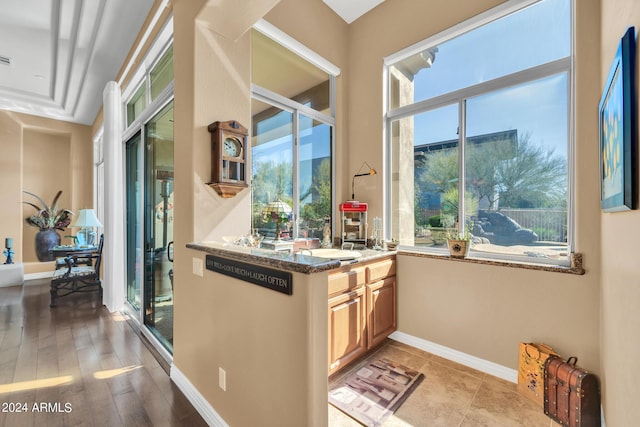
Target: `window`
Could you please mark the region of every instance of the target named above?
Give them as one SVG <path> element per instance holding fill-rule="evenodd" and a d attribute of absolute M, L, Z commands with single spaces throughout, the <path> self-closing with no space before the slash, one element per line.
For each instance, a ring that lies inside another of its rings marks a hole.
<path fill-rule="evenodd" d="M 135 93 L 129 101 L 127 102 L 126 107 L 127 127 L 131 125 L 142 113 L 145 109 L 147 105 L 146 92 L 146 85 L 142 84 Z"/>
<path fill-rule="evenodd" d="M 158 62 L 151 70 L 149 75 L 151 101 L 154 101 L 160 94 L 174 79 L 173 54 L 173 45 L 170 45 Z"/>
<path fill-rule="evenodd" d="M 173 44 L 170 43 L 155 63 L 149 63 L 150 58 L 145 58 L 144 65 L 138 72 L 138 75 L 132 80 L 141 80 L 141 82 L 133 94 L 127 101 L 125 110 L 127 127 L 131 126 L 135 120 L 140 119 L 147 108 L 149 106 L 160 97 L 164 90 L 172 90 L 174 76 L 173 69 Z M 156 53 L 152 49 L 151 54 Z"/>
<path fill-rule="evenodd" d="M 391 237 L 398 239 L 401 245 L 435 252 L 444 251 L 446 236 L 468 230 L 473 236 L 472 256 L 566 265 L 569 261 L 571 236 L 571 89 L 571 0 L 524 0 L 506 4 L 387 58 L 385 62 L 388 95 L 386 121 L 390 157 L 387 180 L 392 197 L 386 209 L 391 221 Z"/>
<path fill-rule="evenodd" d="M 258 30 L 252 30 L 252 80 L 253 86 L 251 139 L 252 143 L 251 163 L 252 185 L 252 228 L 267 239 L 275 237 L 276 225 L 263 216 L 263 212 L 268 204 L 279 199 L 291 209 L 290 220 L 280 227 L 281 237 L 294 238 L 322 238 L 322 231 L 325 219 L 333 214 L 333 153 L 335 129 L 333 81 L 336 75 L 297 54 L 271 37 L 280 35 L 278 31 L 267 27 L 269 36 Z"/>

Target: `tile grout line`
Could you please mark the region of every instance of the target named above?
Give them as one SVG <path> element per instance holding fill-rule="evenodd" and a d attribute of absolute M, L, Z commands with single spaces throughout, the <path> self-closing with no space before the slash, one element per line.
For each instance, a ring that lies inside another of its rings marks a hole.
<path fill-rule="evenodd" d="M 482 386 L 485 382 L 487 375 L 488 374 L 482 374 L 482 379 L 479 384 L 478 387 L 473 396 L 470 400 L 467 406 L 464 411 L 463 416 L 459 424 L 458 423 L 458 427 L 462 426 L 462 425 L 466 419 L 467 416 L 470 411 L 472 406 L 482 387 Z"/>

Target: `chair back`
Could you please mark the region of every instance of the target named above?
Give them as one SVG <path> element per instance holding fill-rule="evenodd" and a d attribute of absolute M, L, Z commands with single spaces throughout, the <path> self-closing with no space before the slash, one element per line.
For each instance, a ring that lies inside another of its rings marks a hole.
<path fill-rule="evenodd" d="M 101 260 L 102 256 L 104 241 L 104 234 L 101 234 L 96 254 L 97 254 L 95 261 L 95 267 L 94 265 L 96 276 L 100 277 Z"/>

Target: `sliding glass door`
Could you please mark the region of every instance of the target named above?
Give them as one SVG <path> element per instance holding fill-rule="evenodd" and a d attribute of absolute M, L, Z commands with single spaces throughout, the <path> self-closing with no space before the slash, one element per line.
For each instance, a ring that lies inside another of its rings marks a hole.
<path fill-rule="evenodd" d="M 172 349 L 173 337 L 173 285 L 171 256 L 169 252 L 173 239 L 173 202 L 174 198 L 173 173 L 174 169 L 173 112 L 173 103 L 172 101 L 148 122 L 145 128 L 146 139 L 144 201 L 145 271 L 144 323 L 168 349 Z"/>
<path fill-rule="evenodd" d="M 174 186 L 173 185 L 174 158 L 173 151 L 173 100 L 151 117 L 145 126 L 143 134 L 138 133 L 126 143 L 127 257 L 127 299 L 130 305 L 139 315 L 139 319 L 168 351 L 172 353 L 173 339 L 173 276 L 172 263 Z"/>

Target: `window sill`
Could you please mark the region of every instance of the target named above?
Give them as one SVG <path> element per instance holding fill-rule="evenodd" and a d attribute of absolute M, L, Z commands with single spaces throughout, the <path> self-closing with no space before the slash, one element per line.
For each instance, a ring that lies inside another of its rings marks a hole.
<path fill-rule="evenodd" d="M 583 267 L 582 254 L 578 253 L 571 253 L 571 266 L 563 267 L 565 266 L 536 264 L 519 262 L 501 261 L 470 257 L 462 258 L 455 258 L 448 255 L 443 255 L 409 250 L 405 249 L 399 249 L 396 255 L 403 256 L 409 256 L 436 259 L 479 264 L 503 267 L 508 267 L 542 271 L 580 275 L 584 275 L 585 271 Z"/>

